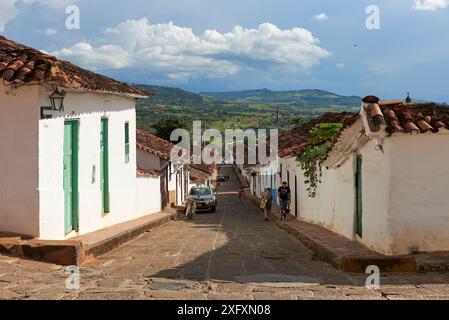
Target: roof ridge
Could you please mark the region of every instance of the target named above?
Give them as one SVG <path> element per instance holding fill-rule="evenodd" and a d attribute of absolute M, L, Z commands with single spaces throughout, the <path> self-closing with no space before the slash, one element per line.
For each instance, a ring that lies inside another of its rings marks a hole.
<path fill-rule="evenodd" d="M 133 97 L 147 97 L 153 94 L 145 90 L 78 66 L 71 62 L 60 59 L 54 56 L 36 49 L 19 43 L 0 35 L 0 79 L 4 79 L 7 83 L 20 85 L 30 83 L 47 83 L 56 84 L 64 88 L 82 89 L 90 91 L 123 95 L 129 95 Z"/>

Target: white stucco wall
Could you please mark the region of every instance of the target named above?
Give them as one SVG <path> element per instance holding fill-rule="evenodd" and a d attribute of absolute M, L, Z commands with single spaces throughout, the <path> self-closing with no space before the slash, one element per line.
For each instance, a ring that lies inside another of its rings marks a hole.
<path fill-rule="evenodd" d="M 182 166 L 178 168 L 173 168 L 173 170 L 177 169 L 176 174 L 174 170 L 173 173 L 172 179 L 176 185 L 176 180 L 178 185 L 176 196 L 177 203 L 175 204 L 179 206 L 183 205 L 185 197 L 189 190 L 184 190 L 185 188 L 185 180 L 184 178 L 189 175 L 185 175 L 186 167 L 187 166 Z"/>
<path fill-rule="evenodd" d="M 418 135 L 398 135 L 390 138 L 391 146 L 391 178 L 389 186 L 390 191 L 389 212 L 390 242 L 389 251 L 396 253 L 408 253 L 411 247 L 415 247 L 422 251 L 449 251 L 449 135 L 449 131 L 443 129 L 437 134 L 429 133 Z"/>
<path fill-rule="evenodd" d="M 363 244 L 372 249 L 385 254 L 393 253 L 387 249 L 391 241 L 391 237 L 389 229 L 391 225 L 391 218 L 389 210 L 390 194 L 390 181 L 392 173 L 390 169 L 392 160 L 391 152 L 392 148 L 392 140 L 389 138 L 384 140 L 383 151 L 376 149 L 376 143 L 373 139 L 363 146 L 359 152 L 362 156 L 362 222 L 363 234 L 361 238 L 354 236 Z"/>
<path fill-rule="evenodd" d="M 287 169 L 290 173 L 291 187 L 293 196 L 298 195 L 298 218 L 304 221 L 318 225 L 351 239 L 359 241 L 368 247 L 383 253 L 387 253 L 391 238 L 388 227 L 389 216 L 388 209 L 390 195 L 389 191 L 391 144 L 389 140 L 385 140 L 384 151 L 376 150 L 376 145 L 374 141 L 368 142 L 360 151 L 362 158 L 362 223 L 363 233 L 362 238 L 355 234 L 355 181 L 356 153 L 349 157 L 340 167 L 327 169 L 323 168 L 321 181 L 318 185 L 316 198 L 309 197 L 304 176 L 299 164 L 294 158 L 282 159 L 283 169 L 283 180 L 287 180 L 286 175 Z M 298 177 L 298 191 L 294 191 L 294 175 Z M 292 196 L 292 210 L 294 213 L 294 200 Z"/>
<path fill-rule="evenodd" d="M 39 236 L 39 220 L 38 209 L 39 205 L 38 184 L 38 154 L 37 150 L 38 132 L 38 122 L 39 112 L 37 107 L 39 96 L 39 88 L 35 86 L 22 87 L 12 91 L 0 81 L 0 201 L 0 231 L 6 231 L 33 236 Z"/>
<path fill-rule="evenodd" d="M 176 181 L 176 177 L 174 165 L 171 163 L 170 162 L 170 166 L 168 170 L 168 190 L 171 191 L 176 191 L 176 186 L 177 188 Z"/>
<path fill-rule="evenodd" d="M 283 169 L 282 180 L 287 182 L 287 170 L 290 174 L 290 186 L 292 193 L 292 213 L 295 214 L 295 202 L 294 197 L 298 195 L 298 218 L 307 222 L 317 224 L 328 229 L 341 234 L 349 238 L 353 238 L 354 228 L 354 178 L 353 163 L 352 159 L 348 161 L 341 167 L 337 169 L 328 169 L 323 168 L 322 183 L 318 184 L 317 193 L 316 197 L 311 198 L 304 183 L 305 179 L 299 164 L 294 157 L 286 159 L 281 159 Z M 296 175 L 298 183 L 298 190 L 295 190 L 294 180 Z"/>
<path fill-rule="evenodd" d="M 134 218 L 138 217 L 136 206 L 136 163 L 135 118 L 134 99 L 108 95 L 69 92 L 64 100 L 65 112 L 53 112 L 53 119 L 39 120 L 39 153 L 40 237 L 44 239 L 65 239 L 64 226 L 63 162 L 64 120 L 72 118 L 79 120 L 79 234 L 83 234 Z M 102 118 L 109 118 L 109 177 L 110 199 L 110 213 L 103 217 L 101 213 L 100 168 L 100 130 Z M 124 134 L 124 123 L 129 121 L 130 142 L 130 161 L 125 164 Z M 39 106 L 49 105 L 48 92 L 41 86 L 39 97 Z"/>
<path fill-rule="evenodd" d="M 145 169 L 150 169 L 157 170 L 159 171 L 163 169 L 165 165 L 163 161 L 159 158 L 148 152 L 138 149 L 136 150 L 137 156 L 137 167 Z"/>
<path fill-rule="evenodd" d="M 159 212 L 161 209 L 160 183 L 160 178 L 156 177 L 146 177 L 137 177 L 136 183 L 137 183 L 136 195 L 137 203 L 137 215 L 147 215 L 153 213 Z"/>
<path fill-rule="evenodd" d="M 362 217 L 363 233 L 362 238 L 355 234 L 355 154 L 345 161 L 341 167 L 333 169 L 323 169 L 322 183 L 319 184 L 316 198 L 308 197 L 302 172 L 294 158 L 281 160 L 283 169 L 282 180 L 287 180 L 286 175 L 289 170 L 292 192 L 295 196 L 293 179 L 296 174 L 298 178 L 299 219 L 322 226 L 337 233 L 358 241 L 370 248 L 387 255 L 408 254 L 412 248 L 417 248 L 421 251 L 444 251 L 449 250 L 449 200 L 447 194 L 449 187 L 449 148 L 444 147 L 449 143 L 449 131 L 443 130 L 439 134 L 429 133 L 417 135 L 399 134 L 384 139 L 382 147 L 383 151 L 376 147 L 376 142 L 371 140 L 358 151 L 362 156 Z"/>

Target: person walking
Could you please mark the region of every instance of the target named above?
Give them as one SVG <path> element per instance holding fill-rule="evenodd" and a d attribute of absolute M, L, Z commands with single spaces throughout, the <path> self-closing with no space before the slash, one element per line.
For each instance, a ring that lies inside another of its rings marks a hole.
<path fill-rule="evenodd" d="M 283 182 L 281 187 L 278 190 L 278 196 L 280 201 L 281 213 L 281 220 L 285 220 L 287 219 L 287 215 L 289 211 L 291 199 L 291 191 L 287 183 L 288 182 Z"/>
<path fill-rule="evenodd" d="M 243 186 L 240 186 L 238 190 L 237 191 L 238 196 L 240 200 L 241 202 L 244 194 L 244 190 Z"/>
<path fill-rule="evenodd" d="M 272 192 L 271 188 L 268 188 L 264 194 L 265 205 L 264 209 L 265 221 L 269 221 L 269 214 L 271 213 L 272 207 L 272 198 L 273 200 Z"/>

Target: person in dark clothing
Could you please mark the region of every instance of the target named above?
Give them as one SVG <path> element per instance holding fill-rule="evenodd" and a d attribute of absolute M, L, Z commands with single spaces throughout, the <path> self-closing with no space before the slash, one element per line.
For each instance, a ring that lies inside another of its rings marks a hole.
<path fill-rule="evenodd" d="M 278 195 L 280 203 L 281 211 L 281 220 L 286 220 L 287 215 L 290 207 L 291 197 L 291 191 L 287 183 L 288 182 L 283 182 L 281 187 L 278 190 Z"/>

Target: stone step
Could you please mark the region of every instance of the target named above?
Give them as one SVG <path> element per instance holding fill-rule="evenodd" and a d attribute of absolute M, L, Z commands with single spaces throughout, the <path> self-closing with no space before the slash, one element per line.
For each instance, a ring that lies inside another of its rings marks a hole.
<path fill-rule="evenodd" d="M 0 238 L 0 254 L 52 263 L 67 266 L 74 265 L 78 266 L 115 249 L 125 244 L 131 240 L 145 233 L 174 219 L 177 214 L 176 210 L 172 209 L 167 209 L 166 211 L 148 215 L 140 218 L 122 223 L 90 233 L 72 238 L 68 240 L 55 241 L 34 239 L 28 240 L 18 237 L 6 237 Z"/>

